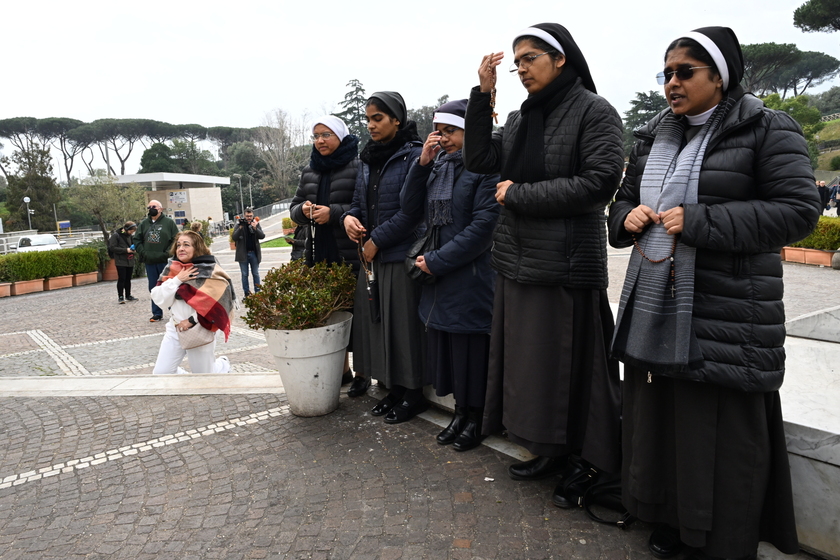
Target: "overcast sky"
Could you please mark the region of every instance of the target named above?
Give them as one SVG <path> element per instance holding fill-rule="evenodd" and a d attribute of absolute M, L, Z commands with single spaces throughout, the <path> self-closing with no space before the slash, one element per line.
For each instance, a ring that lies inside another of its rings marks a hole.
<path fill-rule="evenodd" d="M 504 70 L 510 65 L 511 38 L 521 29 L 543 21 L 559 22 L 570 30 L 588 61 L 599 92 L 623 114 L 638 91 L 662 90 L 653 77 L 662 68 L 664 51 L 670 41 L 691 29 L 712 25 L 732 26 L 742 44 L 769 42 L 796 44 L 801 50 L 821 51 L 840 59 L 840 33 L 803 33 L 792 25 L 793 11 L 805 0 L 707 0 L 675 3 L 647 0 L 515 1 L 427 2 L 243 0 L 230 1 L 156 0 L 119 2 L 50 0 L 35 2 L 7 2 L 3 9 L 3 61 L 0 117 L 69 117 L 88 122 L 101 118 L 149 118 L 177 124 L 196 123 L 206 126 L 252 127 L 261 124 L 267 112 L 280 108 L 297 118 L 336 111 L 351 79 L 360 79 L 368 94 L 381 89 L 401 91 L 409 108 L 432 104 L 442 95 L 463 99 L 477 82 L 476 70 L 483 54 L 505 50 Z M 516 77 L 503 70 L 499 76 L 497 110 L 502 115 L 518 107 L 527 95 Z M 840 82 L 818 87 L 817 93 Z"/>

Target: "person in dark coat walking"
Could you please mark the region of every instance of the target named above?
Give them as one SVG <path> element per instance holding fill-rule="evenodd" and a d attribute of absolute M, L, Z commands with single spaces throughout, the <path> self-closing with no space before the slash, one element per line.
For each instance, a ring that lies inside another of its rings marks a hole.
<path fill-rule="evenodd" d="M 664 71 L 657 76 L 670 106 L 639 130 L 623 183 L 609 212 L 609 242 L 616 247 L 633 246 L 620 302 L 612 351 L 624 364 L 622 500 L 630 513 L 645 521 L 659 524 L 648 540 L 651 552 L 660 559 L 677 555 L 685 545 L 695 548 L 689 559 L 755 559 L 759 540 L 767 540 L 788 555 L 798 551 L 789 468 L 779 395 L 785 369 L 785 339 L 781 247 L 806 237 L 817 222 L 822 209 L 801 128 L 787 113 L 771 110 L 739 86 L 745 67 L 739 42 L 731 28 L 709 27 L 694 30 L 672 42 L 666 50 Z"/>
<path fill-rule="evenodd" d="M 349 238 L 358 244 L 363 260 L 355 296 L 353 325 L 356 378 L 353 386 L 365 391 L 373 378 L 385 383 L 391 392 L 370 411 L 373 416 L 385 416 L 385 423 L 400 423 L 410 419 L 427 408 L 428 404 L 423 396 L 423 328 L 416 314 L 420 287 L 409 279 L 403 267 L 406 252 L 416 237 L 416 230 L 423 218 L 409 216 L 400 209 L 400 195 L 410 166 L 419 156 L 421 146 L 414 121 L 408 120 L 406 107 L 401 94 L 390 91 L 373 93 L 366 106 L 366 117 L 371 138 L 360 154 L 361 160 L 351 207 L 341 220 Z"/>
<path fill-rule="evenodd" d="M 132 238 L 137 229 L 136 224 L 132 221 L 128 221 L 120 228 L 114 231 L 109 239 L 108 243 L 109 251 L 115 261 L 118 278 L 117 283 L 118 303 L 123 304 L 127 301 L 137 301 L 138 298 L 131 295 L 131 279 L 133 274 L 135 262 L 135 257 L 134 244 Z"/>
<path fill-rule="evenodd" d="M 336 116 L 326 115 L 316 120 L 312 125 L 313 147 L 309 165 L 303 170 L 298 188 L 290 209 L 290 217 L 296 223 L 304 224 L 309 229 L 305 246 L 307 262 L 349 263 L 357 276 L 360 267 L 357 246 L 347 235 L 340 223 L 341 216 L 350 209 L 355 187 L 358 165 L 358 137 L 350 134 L 344 122 Z M 361 377 L 348 390 L 348 396 L 355 397 L 364 394 L 367 388 L 365 379 Z M 353 380 L 348 359 L 346 359 L 342 384 L 349 383 Z M 352 351 L 352 338 L 347 351 Z"/>
<path fill-rule="evenodd" d="M 479 68 L 480 85 L 472 90 L 466 116 L 464 159 L 467 170 L 477 173 L 501 173 L 495 196 L 502 209 L 493 238 L 492 265 L 497 271 L 483 432 L 489 434 L 506 428 L 510 439 L 528 449 L 536 458 L 509 466 L 509 475 L 516 480 L 536 480 L 563 473 L 570 456 L 579 457 L 603 471 L 618 472 L 620 465 L 620 396 L 618 363 L 607 356 L 614 323 L 606 292 L 608 282 L 604 210 L 618 188 L 623 166 L 622 123 L 613 106 L 597 95 L 585 58 L 564 26 L 545 22 L 522 31 L 513 39 L 514 61 L 510 71 L 516 73 L 529 95 L 519 111 L 511 112 L 503 129 L 493 131 L 493 109 L 497 68 L 504 54 L 500 52 L 485 56 Z M 552 496 L 556 505 L 570 507 L 561 484 Z"/>
<path fill-rule="evenodd" d="M 426 228 L 438 228 L 439 247 L 416 258 L 415 266 L 434 277 L 434 283 L 423 285 L 418 312 L 426 328 L 426 364 L 425 381 L 434 385 L 437 396 L 455 395 L 455 414 L 451 422 L 436 438 L 440 445 L 452 444 L 455 451 L 466 451 L 479 445 L 482 440 L 481 430 L 485 396 L 495 273 L 490 266 L 492 234 L 501 207 L 494 198 L 499 175 L 480 175 L 464 170 L 462 150 L 464 139 L 464 119 L 467 103 L 465 99 L 446 103 L 436 110 L 433 119 L 435 130 L 427 138 L 417 164 L 411 167 L 404 190 L 403 209 L 413 215 L 425 216 Z"/>

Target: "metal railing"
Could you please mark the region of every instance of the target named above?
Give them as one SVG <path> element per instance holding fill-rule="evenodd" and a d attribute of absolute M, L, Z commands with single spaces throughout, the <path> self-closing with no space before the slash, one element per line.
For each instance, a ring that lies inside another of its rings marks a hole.
<path fill-rule="evenodd" d="M 840 113 L 834 113 L 834 114 L 823 116 L 821 118 L 821 122 L 829 122 L 835 120 L 840 119 Z"/>

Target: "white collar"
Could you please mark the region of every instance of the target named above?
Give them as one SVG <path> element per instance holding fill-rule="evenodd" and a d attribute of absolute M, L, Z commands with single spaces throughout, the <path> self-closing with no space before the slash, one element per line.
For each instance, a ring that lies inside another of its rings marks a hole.
<path fill-rule="evenodd" d="M 688 121 L 690 126 L 696 126 L 705 124 L 711 116 L 714 111 L 717 107 L 717 104 L 705 112 L 698 115 L 685 115 Z"/>

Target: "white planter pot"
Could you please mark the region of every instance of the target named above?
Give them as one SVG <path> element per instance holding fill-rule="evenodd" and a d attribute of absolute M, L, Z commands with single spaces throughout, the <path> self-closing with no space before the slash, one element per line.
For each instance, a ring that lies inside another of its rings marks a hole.
<path fill-rule="evenodd" d="M 317 328 L 293 331 L 265 330 L 268 347 L 273 356 L 281 377 L 292 413 L 297 416 L 309 417 L 329 414 L 338 407 L 345 352 L 349 342 L 352 314 L 348 312 L 336 312 L 331 316 L 326 326 Z"/>

